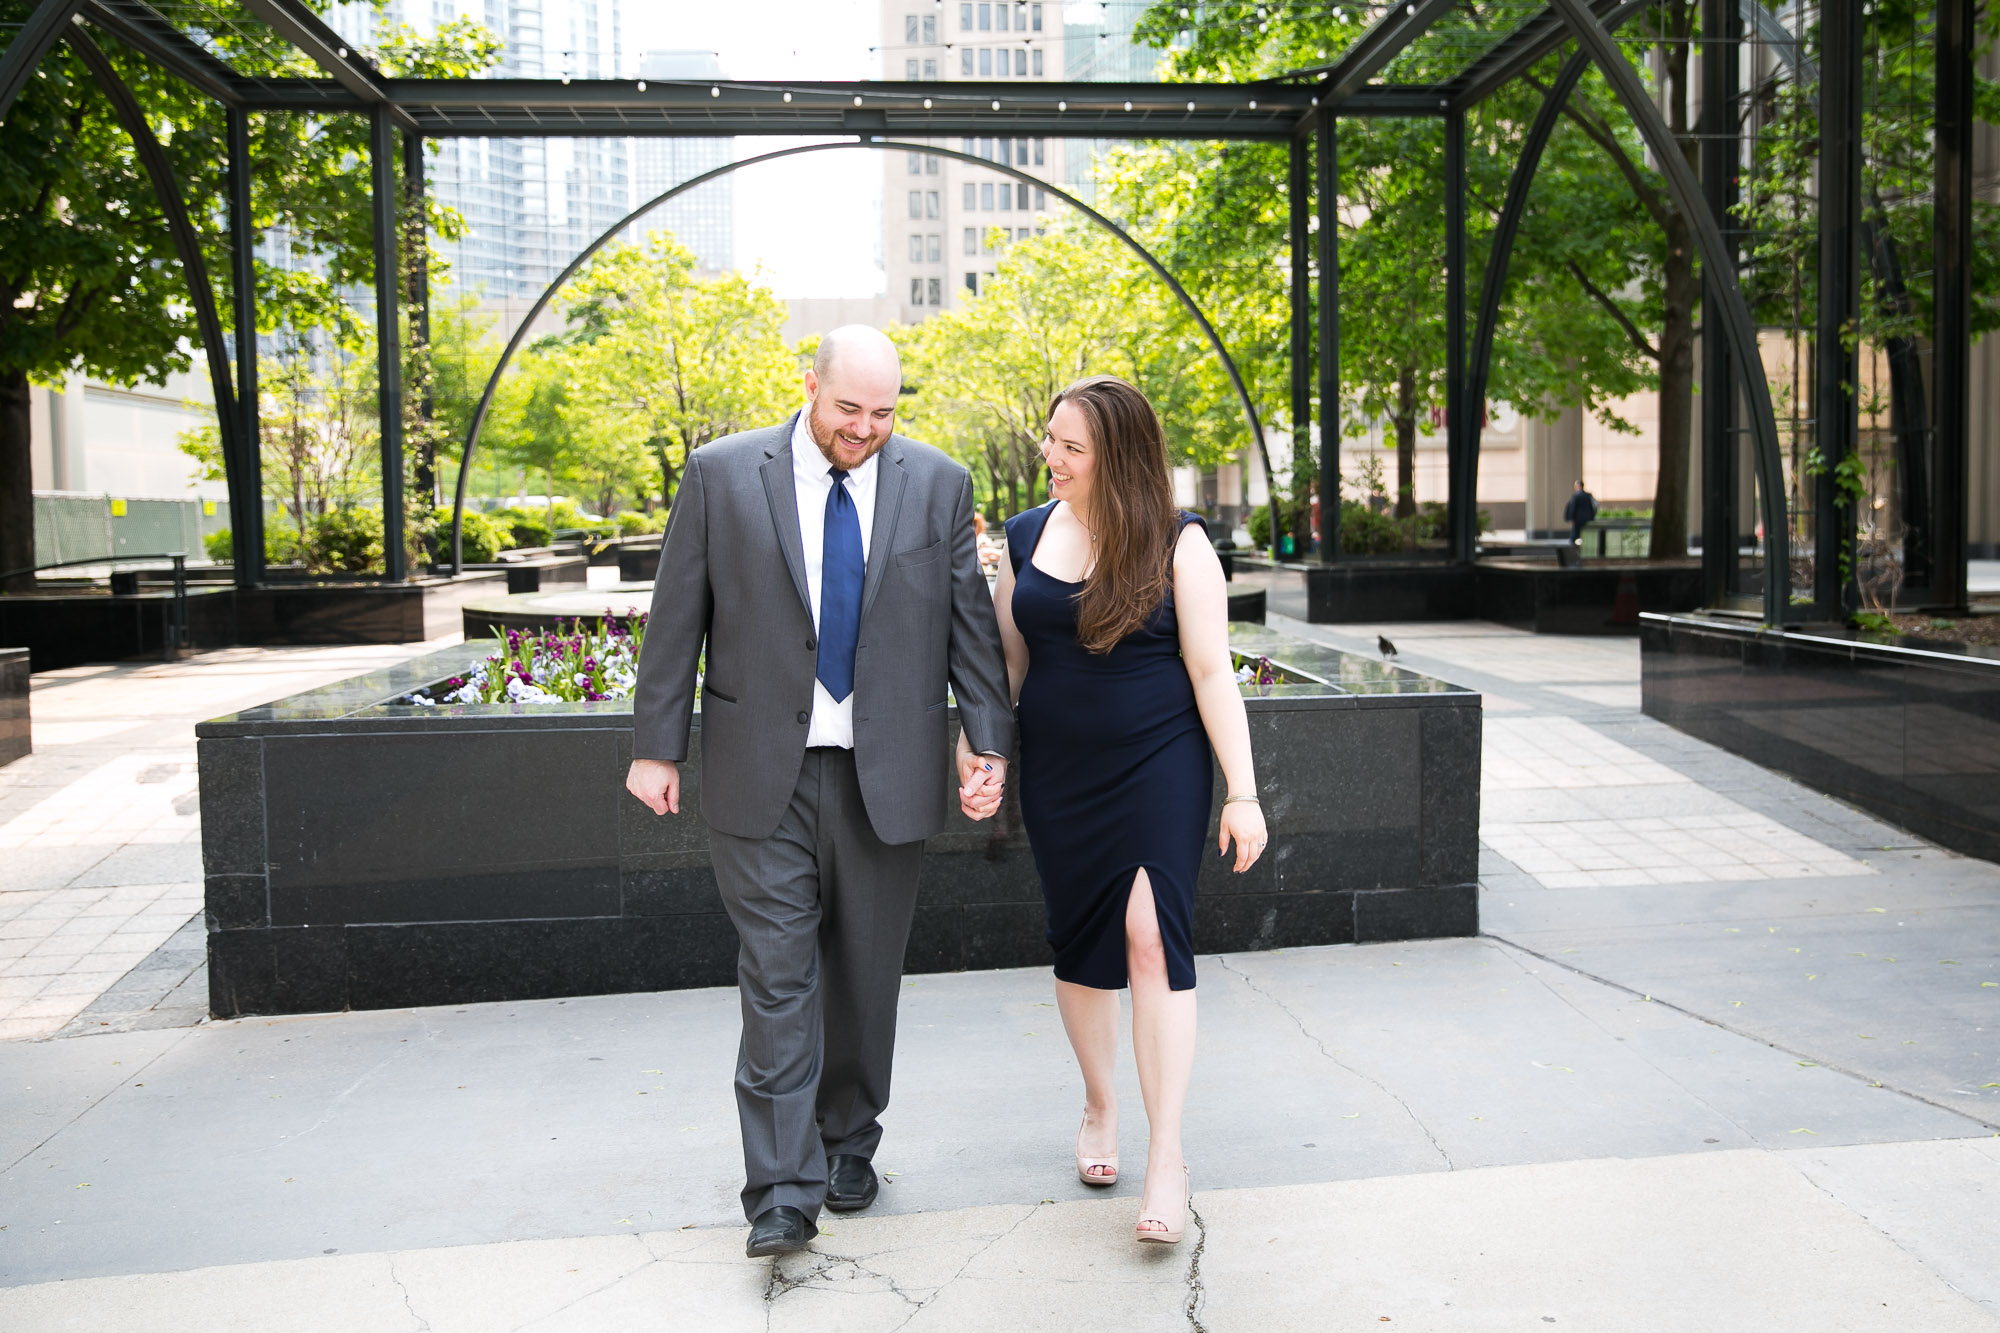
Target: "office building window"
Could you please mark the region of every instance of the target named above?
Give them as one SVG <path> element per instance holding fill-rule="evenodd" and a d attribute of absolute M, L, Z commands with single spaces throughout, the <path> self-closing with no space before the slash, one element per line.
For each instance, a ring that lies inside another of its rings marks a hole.
<path fill-rule="evenodd" d="M 919 73 L 919 62 L 915 59 L 905 59 L 905 80 L 910 81 L 916 81 Z"/>
<path fill-rule="evenodd" d="M 908 195 L 908 215 L 912 218 L 920 218 L 922 214 L 922 203 L 921 192 L 912 190 Z"/>
<path fill-rule="evenodd" d="M 961 31 L 971 31 L 974 27 L 974 5 L 970 3 L 963 3 L 959 6 L 961 21 Z"/>
<path fill-rule="evenodd" d="M 1027 64 L 1027 51 L 1023 49 L 1016 49 L 1013 53 L 1013 72 L 1018 77 L 1025 77 L 1028 71 Z"/>
<path fill-rule="evenodd" d="M 909 239 L 909 257 L 912 262 L 921 262 L 923 257 L 923 238 L 921 234 L 910 234 Z"/>
<path fill-rule="evenodd" d="M 938 79 L 938 61 L 933 58 L 927 58 L 922 61 L 922 78 L 927 81 L 932 81 Z"/>
<path fill-rule="evenodd" d="M 1035 208 L 1037 212 L 1047 211 L 1047 198 L 1046 191 L 1041 188 L 1035 188 Z"/>
<path fill-rule="evenodd" d="M 976 209 L 978 195 L 977 186 L 970 181 L 963 184 L 963 208 L 967 211 L 972 211 Z"/>
<path fill-rule="evenodd" d="M 1030 211 L 1030 187 L 1024 183 L 1017 185 L 1017 206 L 1020 211 Z"/>
<path fill-rule="evenodd" d="M 990 48 L 980 48 L 978 52 L 979 74 L 989 76 L 992 72 L 992 52 Z"/>
<path fill-rule="evenodd" d="M 963 231 L 963 254 L 972 255 L 978 253 L 978 237 L 976 228 L 966 227 Z"/>
<path fill-rule="evenodd" d="M 961 143 L 961 151 L 968 155 L 977 155 L 978 149 L 978 140 L 971 138 L 962 138 Z"/>
<path fill-rule="evenodd" d="M 1017 139 L 1012 142 L 1015 165 L 1027 165 L 1029 161 L 1029 154 L 1028 141 L 1024 139 Z"/>
<path fill-rule="evenodd" d="M 979 190 L 981 211 L 994 211 L 994 188 L 991 182 L 980 184 Z"/>
<path fill-rule="evenodd" d="M 1001 211 L 1011 211 L 1014 192 L 1013 186 L 1009 183 L 1003 181 L 999 186 L 999 197 L 998 205 Z"/>
<path fill-rule="evenodd" d="M 1044 57 L 1042 49 L 1038 48 L 1032 52 L 1032 73 L 1039 78 L 1044 72 Z"/>
<path fill-rule="evenodd" d="M 916 175 L 922 172 L 922 154 L 917 152 L 908 152 L 907 157 L 907 166 L 908 174 Z"/>
<path fill-rule="evenodd" d="M 978 13 L 978 28 L 983 31 L 990 30 L 992 26 L 991 17 L 991 11 L 993 7 L 990 3 L 981 3 L 977 5 Z"/>
<path fill-rule="evenodd" d="M 942 262 L 942 234 L 928 234 L 927 241 L 927 252 L 926 257 L 929 262 Z"/>
<path fill-rule="evenodd" d="M 974 64 L 975 56 L 974 48 L 964 46 L 960 51 L 960 57 L 961 75 L 968 76 L 974 74 L 975 70 Z"/>
<path fill-rule="evenodd" d="M 1041 166 L 1045 164 L 1045 139 L 1035 139 L 1033 150 L 1033 165 Z"/>
<path fill-rule="evenodd" d="M 905 44 L 915 45 L 919 39 L 920 23 L 917 14 L 905 15 Z"/>
<path fill-rule="evenodd" d="M 981 235 L 981 253 L 991 254 L 994 250 L 994 229 L 988 228 Z"/>
<path fill-rule="evenodd" d="M 921 21 L 921 42 L 926 45 L 934 45 L 937 41 L 937 19 L 935 15 L 924 15 Z"/>
<path fill-rule="evenodd" d="M 1043 31 L 1043 4 L 1033 4 L 1030 8 L 1032 31 Z"/>
<path fill-rule="evenodd" d="M 1000 31 L 1006 31 L 1009 25 L 1008 6 L 1004 3 L 996 3 L 994 7 L 995 13 L 995 28 Z"/>
<path fill-rule="evenodd" d="M 978 288 L 978 277 L 976 273 L 968 271 L 964 275 L 964 287 L 969 292 L 976 296 Z"/>
<path fill-rule="evenodd" d="M 934 176 L 939 174 L 940 166 L 940 159 L 934 155 L 925 155 L 925 174 Z"/>
<path fill-rule="evenodd" d="M 924 301 L 924 295 L 923 278 L 913 277 L 910 281 L 910 305 L 922 305 Z"/>
<path fill-rule="evenodd" d="M 927 304 L 934 306 L 942 305 L 942 279 L 937 277 L 930 277 L 925 280 L 927 296 Z"/>
<path fill-rule="evenodd" d="M 936 219 L 941 215 L 940 194 L 937 190 L 927 191 L 925 197 L 925 216 L 930 219 Z M 1023 202 L 1025 207 L 1026 187 L 1023 185 Z"/>

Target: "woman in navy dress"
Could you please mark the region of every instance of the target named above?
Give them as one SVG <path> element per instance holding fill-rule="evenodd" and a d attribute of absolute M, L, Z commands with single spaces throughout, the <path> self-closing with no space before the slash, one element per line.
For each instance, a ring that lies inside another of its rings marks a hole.
<path fill-rule="evenodd" d="M 1227 785 L 1217 846 L 1240 874 L 1261 855 L 1267 836 L 1256 794 L 1246 718 L 1227 643 L 1227 596 L 1222 571 L 1199 518 L 1173 508 L 1161 423 L 1142 393 L 1123 380 L 1101 375 L 1072 384 L 1053 400 L 1043 445 L 1052 501 L 1011 519 L 995 596 L 1019 722 L 1021 811 L 1046 899 L 1059 1009 L 1084 1079 L 1085 1106 L 1076 1146 L 1077 1174 L 1088 1185 L 1117 1182 L 1118 1115 L 1113 1080 L 1121 988 L 1131 987 L 1134 1054 L 1151 1132 L 1136 1239 L 1172 1244 L 1183 1234 L 1190 1196 L 1180 1128 L 1196 1033 L 1192 924 L 1194 889 L 1213 797 L 1211 745 Z"/>

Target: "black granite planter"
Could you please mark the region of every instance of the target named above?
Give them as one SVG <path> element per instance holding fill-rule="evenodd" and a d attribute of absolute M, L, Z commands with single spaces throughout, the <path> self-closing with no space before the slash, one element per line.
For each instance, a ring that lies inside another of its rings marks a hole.
<path fill-rule="evenodd" d="M 699 816 L 655 818 L 622 790 L 632 727 L 625 704 L 415 707 L 390 701 L 462 669 L 485 651 L 474 643 L 198 726 L 212 1010 L 220 1017 L 721 985 L 733 981 L 737 943 L 718 899 Z M 1476 934 L 1480 696 L 1401 669 L 1236 624 L 1233 645 L 1317 682 L 1245 690 L 1272 846 L 1247 876 L 1209 863 L 1197 888 L 1197 949 L 1209 951 Z M 1000 817 L 983 825 L 961 820 L 927 845 L 922 892 L 905 964 L 913 972 L 1047 964 L 1038 882 L 1012 798 Z M 699 809 L 699 743 L 683 772 L 684 810 Z"/>
<path fill-rule="evenodd" d="M 1953 649 L 1906 640 L 1875 642 L 1848 630 L 1771 632 L 1754 625 L 1709 617 L 1642 616 L 1642 701 L 1646 714 L 1856 805 L 1961 853 L 2000 860 L 2000 651 L 1979 648 Z"/>
<path fill-rule="evenodd" d="M 1566 568 L 1546 560 L 1502 559 L 1480 561 L 1475 564 L 1479 617 L 1545 634 L 1638 634 L 1641 612 L 1671 613 L 1689 611 L 1700 605 L 1702 593 L 1700 564 L 1696 561 L 1590 561 Z"/>
<path fill-rule="evenodd" d="M 32 744 L 30 701 L 30 654 L 26 648 L 0 648 L 0 767 L 31 754 Z"/>

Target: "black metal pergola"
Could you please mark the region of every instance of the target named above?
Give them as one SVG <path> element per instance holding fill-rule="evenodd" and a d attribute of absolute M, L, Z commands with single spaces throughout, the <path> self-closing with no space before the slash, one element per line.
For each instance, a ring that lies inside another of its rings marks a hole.
<path fill-rule="evenodd" d="M 1764 544 L 1763 619 L 1774 626 L 1803 618 L 1790 601 L 1787 482 L 1755 325 L 1738 279 L 1739 237 L 1725 230 L 1739 152 L 1731 107 L 1740 34 L 1775 22 L 1757 0 L 1701 0 L 1701 158 L 1697 175 L 1614 34 L 1647 0 L 1492 0 L 1495 22 L 1476 42 L 1454 32 L 1440 82 L 1381 82 L 1397 58 L 1430 36 L 1461 0 L 1348 0 L 1328 6 L 1367 20 L 1355 40 L 1324 66 L 1254 83 L 828 82 L 386 78 L 299 0 L 241 0 L 254 25 L 193 0 L 41 0 L 0 57 L 0 118 L 56 42 L 67 42 L 109 95 L 160 195 L 187 278 L 215 394 L 233 516 L 237 581 L 262 582 L 261 483 L 254 322 L 248 114 L 264 111 L 369 116 L 384 532 L 401 531 L 404 469 L 397 243 L 400 210 L 421 204 L 423 142 L 458 137 L 853 136 L 855 146 L 940 150 L 918 141 L 953 136 L 1262 141 L 1289 145 L 1291 416 L 1301 455 L 1309 438 L 1315 382 L 1321 411 L 1322 562 L 1338 561 L 1340 348 L 1336 128 L 1340 117 L 1438 117 L 1444 125 L 1447 520 L 1451 560 L 1474 556 L 1479 432 L 1509 257 L 1540 158 L 1566 97 L 1589 67 L 1599 70 L 1643 138 L 1698 246 L 1704 289 L 1701 421 L 1703 572 L 1707 603 L 1720 605 L 1732 590 L 1743 499 L 1735 484 L 1739 439 L 1750 443 Z M 1936 0 L 1934 329 L 1930 466 L 1921 483 L 1932 604 L 1965 604 L 1969 424 L 1974 0 Z M 1828 464 L 1816 484 L 1814 615 L 1836 615 L 1842 599 L 1839 553 L 1854 527 L 1831 478 L 1858 438 L 1855 348 L 1842 337 L 1858 315 L 1861 253 L 1861 5 L 1827 0 L 1821 11 L 1817 440 Z M 92 35 L 111 37 L 222 105 L 227 125 L 234 368 L 196 235 L 167 159 Z M 1495 229 L 1468 337 L 1465 112 L 1566 44 L 1574 44 L 1523 143 Z M 242 73 L 200 38 L 223 27 L 252 42 L 304 52 L 325 77 L 273 78 Z M 1105 218 L 1091 215 L 1139 251 L 1193 313 L 1236 380 L 1256 447 L 1265 447 L 1254 409 L 1210 324 L 1162 265 Z M 387 579 L 408 577 L 401 542 L 384 542 Z M 428 298 L 421 272 L 407 295 L 420 319 Z M 405 161 L 405 198 L 396 191 L 397 154 Z"/>

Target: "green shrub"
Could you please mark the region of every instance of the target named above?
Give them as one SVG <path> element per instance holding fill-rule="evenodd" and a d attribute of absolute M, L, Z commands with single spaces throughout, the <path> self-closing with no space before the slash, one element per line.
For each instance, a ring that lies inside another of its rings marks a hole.
<path fill-rule="evenodd" d="M 484 516 L 507 529 L 510 538 L 504 544 L 509 547 L 536 547 L 549 545 L 551 532 L 546 509 L 540 508 L 505 507 Z"/>
<path fill-rule="evenodd" d="M 294 530 L 280 522 L 268 522 L 264 531 L 265 560 L 267 565 L 295 562 L 299 557 L 299 544 Z M 234 558 L 233 529 L 223 528 L 203 536 L 204 549 L 210 559 L 222 563 L 232 563 Z"/>
<path fill-rule="evenodd" d="M 1245 525 L 1250 535 L 1253 545 L 1260 550 L 1268 547 L 1270 543 L 1270 513 L 1268 507 L 1261 506 L 1250 511 L 1245 521 Z"/>
<path fill-rule="evenodd" d="M 219 563 L 227 563 L 233 561 L 233 537 L 231 529 L 225 528 L 206 534 L 203 538 L 203 546 L 208 558 Z"/>
<path fill-rule="evenodd" d="M 622 510 L 615 517 L 618 532 L 625 536 L 634 536 L 664 531 L 667 511 L 663 509 L 651 515 L 639 510 Z"/>
<path fill-rule="evenodd" d="M 360 573 L 381 568 L 384 553 L 382 518 L 379 510 L 361 507 L 336 509 L 314 517 L 309 524 L 304 554 L 307 571 L 313 573 Z"/>
<path fill-rule="evenodd" d="M 512 533 L 508 525 L 483 512 L 465 509 L 461 521 L 461 543 L 463 559 L 467 563 L 492 563 L 497 557 L 498 552 L 513 544 Z M 451 506 L 441 505 L 434 509 L 432 539 L 436 543 L 437 559 L 448 562 L 450 558 L 451 524 Z"/>

